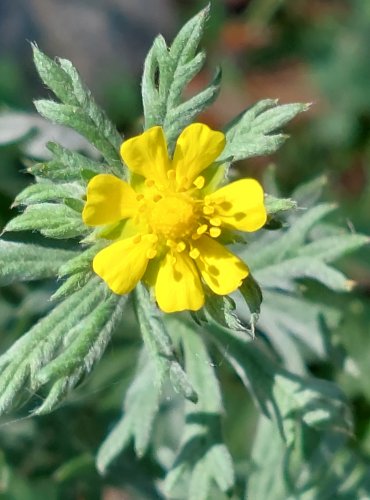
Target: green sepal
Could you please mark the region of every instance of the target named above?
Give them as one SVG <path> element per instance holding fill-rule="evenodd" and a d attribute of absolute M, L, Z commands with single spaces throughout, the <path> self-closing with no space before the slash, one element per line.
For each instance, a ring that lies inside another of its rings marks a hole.
<path fill-rule="evenodd" d="M 259 318 L 261 306 L 263 299 L 262 291 L 258 283 L 253 277 L 251 273 L 243 280 L 241 287 L 239 289 L 239 290 L 250 311 L 250 330 L 253 338 L 255 334 L 255 328 Z"/>

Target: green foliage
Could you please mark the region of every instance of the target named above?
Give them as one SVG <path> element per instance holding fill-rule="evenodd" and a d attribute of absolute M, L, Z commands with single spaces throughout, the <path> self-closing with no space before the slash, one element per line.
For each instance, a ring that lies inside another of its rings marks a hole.
<path fill-rule="evenodd" d="M 297 203 L 295 200 L 289 199 L 277 198 L 270 195 L 265 195 L 265 206 L 268 214 L 271 215 L 284 211 L 295 209 L 297 208 Z"/>
<path fill-rule="evenodd" d="M 263 242 L 259 242 L 249 250 L 250 254 L 248 261 L 253 269 L 259 282 L 269 288 L 277 288 L 288 291 L 295 288 L 294 279 L 307 277 L 318 280 L 331 289 L 339 291 L 350 290 L 351 284 L 344 275 L 327 264 L 365 245 L 369 240 L 367 236 L 347 234 L 338 234 L 334 237 L 328 237 L 321 235 L 314 241 L 304 245 L 310 231 L 315 224 L 326 215 L 333 211 L 335 207 L 329 204 L 320 204 L 309 210 L 288 230 L 280 237 L 273 239 L 269 238 L 269 243 L 262 248 Z"/>
<path fill-rule="evenodd" d="M 204 500 L 210 498 L 212 484 L 215 482 L 220 490 L 226 493 L 231 491 L 234 485 L 234 473 L 231 456 L 222 440 L 221 427 L 221 418 L 223 410 L 219 383 L 206 347 L 201 337 L 191 326 L 183 323 L 176 326 L 181 337 L 184 348 L 187 372 L 199 395 L 199 399 L 196 406 L 188 402 L 186 403 L 185 416 L 186 420 L 180 447 L 171 470 L 167 476 L 165 484 L 165 490 L 171 498 L 181 496 L 187 491 L 186 498 Z"/>
<path fill-rule="evenodd" d="M 54 159 L 45 163 L 37 163 L 29 167 L 28 171 L 37 177 L 43 177 L 55 182 L 61 181 L 65 182 L 78 181 L 82 181 L 84 172 L 92 172 L 96 174 L 105 172 L 107 169 L 95 161 L 84 156 L 74 151 L 71 151 L 63 147 L 58 144 L 49 142 L 47 146 L 50 151 L 53 155 Z"/>
<path fill-rule="evenodd" d="M 302 378 L 276 366 L 272 357 L 264 353 L 261 348 L 233 333 L 223 331 L 219 329 L 211 329 L 212 337 L 218 341 L 221 350 L 227 345 L 228 349 L 225 355 L 238 374 L 244 384 L 252 393 L 262 412 L 269 418 L 275 421 L 276 426 L 288 446 L 294 443 L 299 432 L 299 427 L 304 424 L 317 430 L 334 429 L 338 432 L 349 434 L 352 429 L 352 423 L 348 406 L 344 396 L 335 384 L 320 379 Z"/>
<path fill-rule="evenodd" d="M 22 390 L 25 385 L 29 385 L 34 392 L 46 384 L 52 384 L 47 396 L 39 408 L 35 409 L 35 413 L 49 412 L 60 400 L 62 396 L 82 378 L 83 374 L 90 371 L 95 361 L 99 359 L 109 339 L 116 321 L 121 313 L 125 298 L 106 295 L 105 285 L 99 284 L 94 278 L 84 289 L 77 292 L 54 308 L 52 312 L 40 321 L 17 341 L 7 352 L 0 357 L 0 365 L 2 372 L 0 387 L 0 409 L 2 413 L 10 407 L 14 399 Z"/>
<path fill-rule="evenodd" d="M 278 105 L 276 100 L 263 100 L 258 103 L 243 113 L 227 126 L 226 133 L 226 146 L 218 161 L 234 161 L 272 153 L 276 151 L 283 143 L 286 140 L 287 136 L 283 134 L 274 132 L 282 127 L 299 113 L 308 109 L 307 105 L 297 103 L 297 104 Z"/>
<path fill-rule="evenodd" d="M 82 221 L 80 212 L 74 210 L 66 205 L 50 203 L 30 204 L 22 214 L 12 219 L 6 226 L 4 231 L 14 231 L 37 230 L 43 235 L 47 237 L 60 239 L 71 238 L 75 238 L 82 235 L 87 234 L 88 230 Z"/>
<path fill-rule="evenodd" d="M 22 205 L 29 205 L 51 201 L 62 201 L 69 198 L 80 199 L 85 194 L 77 183 L 63 183 L 56 185 L 51 182 L 45 182 L 43 183 L 39 182 L 25 188 L 15 199 L 13 206 Z"/>
<path fill-rule="evenodd" d="M 183 92 L 187 85 L 201 69 L 205 61 L 205 53 L 196 51 L 203 34 L 205 23 L 209 14 L 209 7 L 207 7 L 185 25 L 176 37 L 169 50 L 162 36 L 156 38 L 149 52 L 145 62 L 142 83 L 142 91 L 145 122 L 145 129 L 155 125 L 162 125 L 165 131 L 170 150 L 172 150 L 179 134 L 200 113 L 216 99 L 219 91 L 221 75 L 218 71 L 210 85 L 201 92 L 182 103 Z"/>
<path fill-rule="evenodd" d="M 337 338 L 327 332 L 337 328 L 342 314 L 333 298 L 336 292 L 347 293 L 353 289 L 353 282 L 332 263 L 368 244 L 369 237 L 349 232 L 326 220 L 333 215 L 335 206 L 319 202 L 323 177 L 298 188 L 289 199 L 280 197 L 271 177 L 272 194 L 265 197 L 269 218 L 266 230 L 254 236 L 250 244 L 240 246 L 239 251 L 251 270 L 234 297 L 215 296 L 208 290 L 204 309 L 193 314 L 161 315 L 148 289 L 140 283 L 131 297 L 114 295 L 92 271 L 92 259 L 107 241 L 96 242 L 90 228 L 84 226 L 81 217 L 87 181 L 97 173 L 110 172 L 123 178 L 127 175 L 118 154 L 122 138 L 95 101 L 70 62 L 63 59 L 52 60 L 33 45 L 35 64 L 43 81 L 61 102 L 38 100 L 35 104 L 40 114 L 51 121 L 74 128 L 91 142 L 103 157 L 92 159 L 54 143 L 47 144 L 52 159 L 28 167 L 37 182 L 21 191 L 13 203 L 26 209 L 7 224 L 4 231 L 37 231 L 49 239 L 75 239 L 76 251 L 26 243 L 0 242 L 0 284 L 54 277 L 63 281 L 50 298 L 58 302 L 33 326 L 18 325 L 13 336 L 18 339 L 0 357 L 0 415 L 27 403 L 32 415 L 48 415 L 87 376 L 102 356 L 115 331 L 122 343 L 102 360 L 104 376 L 100 396 L 110 417 L 123 410 L 114 427 L 107 421 L 104 429 L 111 429 L 101 445 L 95 441 L 92 446 L 98 449 L 96 463 L 99 473 L 107 475 L 122 465 L 128 484 L 139 483 L 140 498 L 216 499 L 231 495 L 240 499 L 246 487 L 246 498 L 322 500 L 326 498 L 348 499 L 369 494 L 369 466 L 345 444 L 355 430 L 348 400 L 335 383 L 314 376 L 310 363 L 319 360 L 367 366 L 359 353 L 361 346 L 347 346 L 355 360 L 340 352 Z M 219 71 L 208 87 L 185 101 L 184 90 L 203 67 L 206 54 L 198 49 L 209 13 L 208 6 L 184 26 L 170 46 L 158 35 L 146 59 L 142 83 L 144 126 L 163 125 L 171 152 L 179 133 L 214 101 L 219 91 L 221 75 Z M 247 110 L 226 126 L 227 147 L 218 160 L 225 163 L 276 152 L 287 136 L 279 130 L 308 106 L 304 104 L 279 104 L 274 100 L 262 100 Z M 247 471 L 234 455 L 230 434 L 234 429 L 223 429 L 230 399 L 228 385 L 241 391 L 237 406 L 242 411 L 250 393 L 259 412 L 259 425 Z M 53 476 L 60 482 L 92 464 L 92 456 L 80 452 Z M 105 383 L 113 379 L 122 404 L 110 406 Z M 9 302 L 1 311 L 0 326 L 7 329 L 12 310 Z M 143 467 L 150 471 L 149 485 L 143 485 L 140 474 L 132 472 Z M 323 289 L 330 294 L 327 301 L 319 299 Z M 142 334 L 143 346 L 139 346 L 137 330 Z M 131 446 L 141 463 L 133 461 Z M 282 231 L 267 231 L 280 226 Z M 238 236 L 231 243 L 240 243 Z"/>
<path fill-rule="evenodd" d="M 162 319 L 159 313 L 144 287 L 138 284 L 136 291 L 137 304 L 136 309 L 139 323 L 145 345 L 155 361 L 157 369 L 157 384 L 161 387 L 168 374 L 175 390 L 194 403 L 197 402 L 198 397 L 181 366 L 177 361 L 171 339 L 166 330 Z"/>
<path fill-rule="evenodd" d="M 0 243 L 0 282 L 2 286 L 18 281 L 43 279 L 45 278 L 54 277 L 58 275 L 59 268 L 65 261 L 74 257 L 76 252 L 68 250 L 63 250 L 35 245 L 30 244 L 10 242 L 1 240 Z"/>
<path fill-rule="evenodd" d="M 198 322 L 204 321 L 208 322 L 216 328 L 218 328 L 245 333 L 254 338 L 256 325 L 259 318 L 261 304 L 263 299 L 260 287 L 251 274 L 249 274 L 240 287 L 239 290 L 250 312 L 250 316 L 248 322 L 242 320 L 238 314 L 235 303 L 229 296 L 216 296 L 210 292 L 207 297 L 204 316 L 203 314 L 194 315 Z"/>
<path fill-rule="evenodd" d="M 97 455 L 97 466 L 100 472 L 105 473 L 108 467 L 118 455 L 122 453 L 129 443 L 130 439 L 134 439 L 134 446 L 136 454 L 141 457 L 146 453 L 151 436 L 154 419 L 159 409 L 160 394 L 161 388 L 155 381 L 155 368 L 154 359 L 148 359 L 148 354 L 144 348 L 139 359 L 136 375 L 126 394 L 124 404 L 124 415 L 113 428 L 102 444 Z"/>
<path fill-rule="evenodd" d="M 276 430 L 268 419 L 261 417 L 251 459 L 251 471 L 245 498 L 263 498 L 267 500 L 284 500 L 288 498 L 301 498 L 307 500 L 324 500 L 334 498 L 342 500 L 347 500 L 357 498 L 366 498 L 369 494 L 370 488 L 368 471 L 366 466 L 359 456 L 349 448 L 343 446 L 343 439 L 332 433 L 322 434 L 303 429 L 295 446 L 286 450 L 285 446 Z"/>
<path fill-rule="evenodd" d="M 40 51 L 34 44 L 33 47 L 35 64 L 40 76 L 45 83 L 55 94 L 61 100 L 62 104 L 47 100 L 40 100 L 35 102 L 36 109 L 43 116 L 53 122 L 71 127 L 83 135 L 101 152 L 109 166 L 118 174 L 122 175 L 123 171 L 118 151 L 120 145 L 122 141 L 121 137 L 104 112 L 98 107 L 89 91 L 80 78 L 77 71 L 69 61 L 64 59 L 58 59 L 58 62 L 53 61 Z"/>

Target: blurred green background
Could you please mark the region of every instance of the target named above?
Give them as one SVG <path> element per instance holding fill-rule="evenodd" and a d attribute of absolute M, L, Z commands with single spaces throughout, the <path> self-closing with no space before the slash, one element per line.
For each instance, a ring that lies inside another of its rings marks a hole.
<path fill-rule="evenodd" d="M 276 98 L 283 102 L 312 102 L 311 110 L 291 123 L 288 131 L 292 137 L 275 156 L 250 160 L 238 165 L 243 174 L 263 178 L 269 164 L 276 164 L 277 182 L 282 193 L 287 196 L 301 183 L 321 175 L 327 178 L 324 197 L 338 204 L 341 224 L 357 232 L 369 234 L 370 193 L 368 180 L 370 150 L 370 2 L 362 0 L 214 0 L 204 45 L 208 53 L 207 66 L 188 88 L 189 96 L 210 79 L 215 66 L 221 65 L 223 72 L 223 86 L 219 99 L 201 119 L 217 129 L 258 99 Z M 94 154 L 84 140 L 73 133 L 46 124 L 34 114 L 32 99 L 49 94 L 38 79 L 33 66 L 29 41 L 34 41 L 49 55 L 71 59 L 98 100 L 123 133 L 131 134 L 141 129 L 140 79 L 143 61 L 155 35 L 161 31 L 169 41 L 189 17 L 204 6 L 204 2 L 185 0 L 65 0 L 3 0 L 0 4 L 0 226 L 17 212 L 10 209 L 13 198 L 32 178 L 24 172 L 26 157 L 44 158 L 44 143 L 52 137 L 90 154 Z M 119 413 L 123 394 L 131 376 L 140 339 L 133 317 L 128 319 L 95 372 L 58 411 L 49 416 L 29 419 L 24 405 L 17 414 L 0 421 L 0 498 L 22 500 L 46 498 L 120 500 L 134 498 L 157 498 L 151 479 L 162 475 L 160 465 L 149 458 L 138 460 L 127 453 L 105 478 L 99 478 L 94 466 L 94 452 Z M 310 367 L 314 374 L 337 381 L 352 400 L 357 432 L 352 444 L 365 461 L 370 462 L 370 338 L 368 327 L 370 320 L 370 260 L 366 249 L 339 263 L 358 284 L 353 295 L 333 297 L 317 290 L 319 300 L 330 301 L 344 312 L 344 320 L 331 335 L 349 353 L 350 367 L 333 362 L 317 363 Z M 0 347 L 3 351 L 49 308 L 48 298 L 55 285 L 51 282 L 10 285 L 0 290 Z M 233 455 L 242 459 L 249 449 L 254 430 L 255 412 L 250 401 L 241 404 L 240 387 L 226 368 L 222 371 L 228 417 L 225 421 L 225 434 Z M 33 235 L 16 235 L 21 241 L 38 239 Z M 29 408 L 37 398 L 43 395 L 30 394 Z M 159 424 L 157 431 L 160 436 L 164 431 Z"/>

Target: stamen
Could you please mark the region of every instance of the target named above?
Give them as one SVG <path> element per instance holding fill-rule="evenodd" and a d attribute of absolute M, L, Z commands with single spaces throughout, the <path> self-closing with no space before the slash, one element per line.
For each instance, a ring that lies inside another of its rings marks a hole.
<path fill-rule="evenodd" d="M 150 234 L 146 235 L 147 240 L 151 243 L 157 243 L 158 241 L 158 236 L 155 234 Z"/>
<path fill-rule="evenodd" d="M 151 187 L 153 187 L 155 183 L 154 180 L 150 179 L 146 179 L 145 181 L 145 185 L 150 188 Z"/>
<path fill-rule="evenodd" d="M 178 191 L 188 187 L 189 183 L 189 179 L 185 176 L 178 179 L 177 185 L 178 183 L 177 188 L 176 190 Z"/>
<path fill-rule="evenodd" d="M 157 194 L 153 196 L 153 201 L 156 202 L 157 202 L 162 199 L 162 195 L 158 194 Z"/>
<path fill-rule="evenodd" d="M 146 253 L 146 257 L 149 259 L 153 259 L 157 255 L 157 251 L 154 249 L 148 249 Z"/>
<path fill-rule="evenodd" d="M 221 233 L 221 229 L 217 227 L 212 227 L 210 230 L 210 235 L 212 238 L 216 238 L 220 236 Z"/>
<path fill-rule="evenodd" d="M 193 259 L 195 260 L 196 259 L 200 256 L 200 253 L 198 249 L 197 248 L 193 248 L 189 253 L 189 256 Z"/>
<path fill-rule="evenodd" d="M 203 213 L 206 215 L 212 215 L 215 211 L 214 207 L 207 205 L 206 204 L 203 208 Z"/>
<path fill-rule="evenodd" d="M 221 224 L 221 219 L 217 217 L 215 217 L 210 219 L 210 222 L 212 226 L 220 226 Z"/>
<path fill-rule="evenodd" d="M 198 176 L 193 183 L 198 189 L 202 189 L 205 183 L 205 178 L 202 176 Z"/>
<path fill-rule="evenodd" d="M 143 194 L 139 194 L 136 196 L 136 200 L 139 201 L 143 200 L 144 199 L 144 195 Z"/>
<path fill-rule="evenodd" d="M 208 227 L 206 224 L 204 224 L 197 228 L 197 231 L 196 231 L 199 236 L 203 234 L 207 231 Z"/>
<path fill-rule="evenodd" d="M 139 234 L 137 235 L 133 238 L 133 243 L 137 244 L 138 243 L 141 241 L 141 235 Z"/>
<path fill-rule="evenodd" d="M 176 246 L 176 251 L 179 253 L 183 252 L 186 248 L 186 244 L 182 241 L 180 241 Z"/>
<path fill-rule="evenodd" d="M 171 240 L 172 239 L 167 239 L 166 244 L 169 248 L 173 249 L 177 246 L 176 245 L 175 241 Z"/>
<path fill-rule="evenodd" d="M 173 169 L 171 169 L 167 171 L 167 177 L 170 181 L 175 180 L 176 174 L 175 170 Z"/>

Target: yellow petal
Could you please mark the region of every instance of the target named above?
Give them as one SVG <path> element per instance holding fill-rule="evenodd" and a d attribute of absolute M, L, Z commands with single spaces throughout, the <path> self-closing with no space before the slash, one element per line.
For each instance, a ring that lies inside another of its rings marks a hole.
<path fill-rule="evenodd" d="M 204 280 L 214 293 L 221 295 L 226 295 L 234 291 L 240 286 L 242 281 L 249 273 L 248 267 L 239 258 L 229 251 L 221 244 L 207 236 L 202 236 L 200 239 L 194 242 L 194 247 L 197 248 L 200 254 L 196 261 L 198 267 Z"/>
<path fill-rule="evenodd" d="M 168 180 L 167 176 L 167 172 L 170 168 L 170 161 L 168 155 L 166 142 L 163 130 L 161 126 L 156 126 L 147 130 L 142 134 L 127 140 L 122 145 L 120 151 L 122 158 L 131 171 L 154 181 L 160 185 L 167 184 Z"/>
<path fill-rule="evenodd" d="M 165 312 L 173 312 L 187 310 L 198 310 L 204 305 L 204 295 L 200 279 L 199 274 L 191 258 L 186 253 L 176 253 L 174 258 L 169 251 L 161 262 L 156 279 L 155 292 L 156 297 L 159 307 Z"/>
<path fill-rule="evenodd" d="M 94 272 L 102 278 L 113 292 L 123 295 L 131 291 L 142 278 L 146 270 L 149 259 L 147 255 L 148 251 L 155 248 L 155 243 L 145 236 L 141 237 L 136 236 L 128 239 L 118 241 L 105 248 L 96 255 L 93 261 L 93 266 Z"/>
<path fill-rule="evenodd" d="M 217 212 L 217 216 L 221 219 L 222 223 L 228 227 L 239 230 L 249 232 L 258 230 L 265 224 L 267 216 L 263 201 L 264 197 L 263 190 L 260 184 L 255 179 L 243 179 L 224 186 L 207 197 L 207 203 L 214 204 Z"/>
<path fill-rule="evenodd" d="M 137 209 L 136 193 L 128 183 L 110 174 L 99 174 L 92 178 L 89 183 L 87 189 L 87 201 L 83 210 L 82 217 L 85 224 L 92 226 L 96 226 L 114 223 L 126 218 L 133 216 Z"/>
<path fill-rule="evenodd" d="M 206 125 L 199 123 L 193 123 L 184 129 L 177 141 L 173 161 L 173 167 L 176 172 L 176 179 L 178 186 L 186 189 L 190 187 L 195 179 L 204 169 L 212 164 L 220 154 L 225 146 L 225 135 L 221 132 L 212 130 Z"/>

